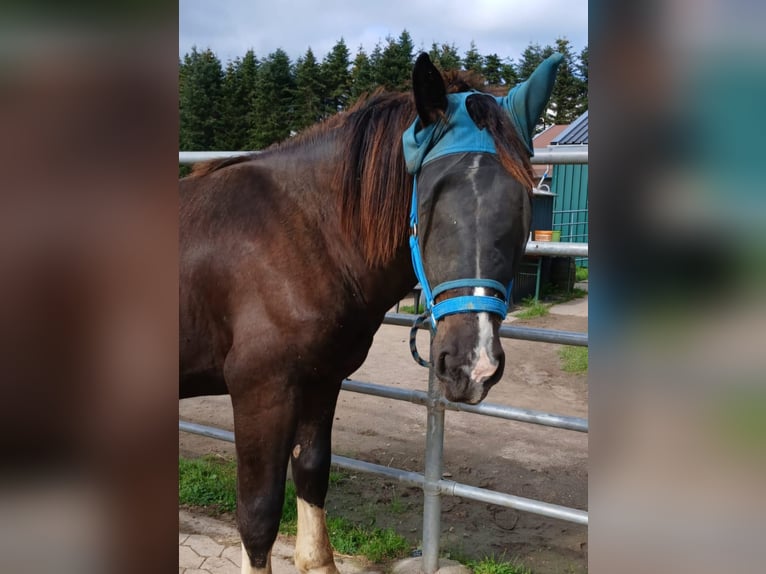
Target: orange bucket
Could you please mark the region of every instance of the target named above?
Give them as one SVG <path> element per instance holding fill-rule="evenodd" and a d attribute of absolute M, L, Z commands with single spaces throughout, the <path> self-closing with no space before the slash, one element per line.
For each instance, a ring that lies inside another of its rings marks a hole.
<path fill-rule="evenodd" d="M 534 240 L 540 242 L 548 242 L 552 241 L 552 237 L 553 231 L 547 230 L 536 230 L 534 233 Z"/>

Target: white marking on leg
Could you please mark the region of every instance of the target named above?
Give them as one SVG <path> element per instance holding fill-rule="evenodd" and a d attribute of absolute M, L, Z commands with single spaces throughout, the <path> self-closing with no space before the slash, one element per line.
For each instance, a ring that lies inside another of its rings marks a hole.
<path fill-rule="evenodd" d="M 326 518 L 324 510 L 297 497 L 298 522 L 297 527 L 297 535 L 294 559 L 296 566 L 301 573 L 338 574 L 333 557 L 333 553 L 326 527 Z"/>
<path fill-rule="evenodd" d="M 473 353 L 473 361 L 470 372 L 470 377 L 473 382 L 477 384 L 481 383 L 492 376 L 497 370 L 499 363 L 491 357 L 491 353 L 493 341 L 493 330 L 489 314 L 485 312 L 478 313 L 478 326 L 477 343 Z"/>
<path fill-rule="evenodd" d="M 271 574 L 271 551 L 270 549 L 267 555 L 266 564 L 265 568 L 257 568 L 252 566 L 248 555 L 243 544 L 241 544 L 242 553 L 241 560 L 241 574 Z"/>

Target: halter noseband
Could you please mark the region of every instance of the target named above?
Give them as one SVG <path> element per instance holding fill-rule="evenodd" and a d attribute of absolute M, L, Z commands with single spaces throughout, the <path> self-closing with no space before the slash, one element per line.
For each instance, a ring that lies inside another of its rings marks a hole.
<path fill-rule="evenodd" d="M 507 287 L 495 280 L 480 278 L 465 278 L 443 282 L 431 290 L 423 265 L 418 232 L 418 214 L 417 181 L 422 165 L 445 155 L 469 151 L 497 154 L 494 142 L 488 132 L 477 128 L 467 111 L 465 104 L 466 98 L 477 92 L 448 95 L 447 121 L 440 121 L 418 130 L 419 118 L 402 135 L 404 152 L 408 172 L 414 175 L 410 217 L 410 246 L 413 268 L 422 288 L 426 304 L 425 314 L 417 319 L 413 329 L 429 317 L 432 331 L 436 330 L 437 322 L 443 317 L 454 314 L 472 312 L 488 312 L 506 318 L 512 283 Z M 472 294 L 453 296 L 436 304 L 435 300 L 438 295 L 461 288 L 470 288 Z M 487 293 L 488 289 L 496 291 L 502 299 Z M 425 363 L 417 355 L 413 348 L 413 354 L 418 362 Z"/>

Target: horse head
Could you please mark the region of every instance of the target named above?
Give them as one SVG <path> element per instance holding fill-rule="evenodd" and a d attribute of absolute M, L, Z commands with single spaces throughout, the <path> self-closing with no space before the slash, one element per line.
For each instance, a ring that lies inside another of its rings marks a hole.
<path fill-rule="evenodd" d="M 499 328 L 507 312 L 512 281 L 524 252 L 531 225 L 531 189 L 534 185 L 529 159 L 534 127 L 549 98 L 561 56 L 556 54 L 542 63 L 529 79 L 501 97 L 474 91 L 450 93 L 442 76 L 424 53 L 416 61 L 413 73 L 413 90 L 418 117 L 402 136 L 408 171 L 414 175 L 410 242 L 414 267 L 424 292 L 433 335 L 431 354 L 434 368 L 447 400 L 471 403 L 479 403 L 503 374 L 505 357 L 499 338 Z"/>

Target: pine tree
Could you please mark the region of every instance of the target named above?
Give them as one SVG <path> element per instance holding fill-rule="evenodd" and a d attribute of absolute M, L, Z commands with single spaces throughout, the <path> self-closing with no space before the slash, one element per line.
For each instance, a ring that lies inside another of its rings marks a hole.
<path fill-rule="evenodd" d="M 242 59 L 238 58 L 228 64 L 223 78 L 223 116 L 217 140 L 217 149 L 224 150 L 239 150 L 246 149 L 251 128 L 252 112 L 252 102 L 254 97 L 258 63 L 253 51 L 249 50 Z"/>
<path fill-rule="evenodd" d="M 323 118 L 323 98 L 326 91 L 321 75 L 321 69 L 312 51 L 309 47 L 306 54 L 296 62 L 295 71 L 296 98 L 295 105 L 295 114 L 293 128 L 298 131 L 315 123 Z"/>
<path fill-rule="evenodd" d="M 463 59 L 463 66 L 465 70 L 475 72 L 481 75 L 483 67 L 483 59 L 477 49 L 475 42 L 472 39 L 470 46 Z"/>
<path fill-rule="evenodd" d="M 525 81 L 543 60 L 543 50 L 539 44 L 529 44 L 522 54 L 521 59 L 516 70 L 518 82 Z"/>
<path fill-rule="evenodd" d="M 289 136 L 291 131 L 294 103 L 294 91 L 295 85 L 292 66 L 288 56 L 282 49 L 278 49 L 262 61 L 258 74 L 256 85 L 256 92 L 253 103 L 254 123 L 252 127 L 249 140 L 251 149 L 262 149 Z"/>
<path fill-rule="evenodd" d="M 519 83 L 519 80 L 515 65 L 511 59 L 510 61 L 502 63 L 501 68 L 501 75 L 504 85 L 511 87 Z"/>
<path fill-rule="evenodd" d="M 484 57 L 484 62 L 482 72 L 489 86 L 499 86 L 503 84 L 503 65 L 501 60 L 497 54 L 493 53 Z"/>
<path fill-rule="evenodd" d="M 357 100 L 362 94 L 372 92 L 376 85 L 375 80 L 373 66 L 362 46 L 360 46 L 356 56 L 352 65 L 351 74 L 352 81 L 351 90 L 351 99 L 350 103 Z"/>
<path fill-rule="evenodd" d="M 223 74 L 221 63 L 212 51 L 208 49 L 200 52 L 193 46 L 191 53 L 185 55 L 179 71 L 179 144 L 181 149 L 187 151 L 201 151 L 215 149 L 217 143 L 216 139 L 221 127 L 221 101 Z"/>
<path fill-rule="evenodd" d="M 572 123 L 581 113 L 579 104 L 585 87 L 583 81 L 574 75 L 575 65 L 569 40 L 562 38 L 557 38 L 555 50 L 563 55 L 564 59 L 559 66 L 550 101 L 550 107 L 555 109 L 555 123 L 560 124 Z"/>
<path fill-rule="evenodd" d="M 581 52 L 579 58 L 580 62 L 578 66 L 578 71 L 586 86 L 588 82 L 588 68 L 589 52 L 587 44 Z"/>
<path fill-rule="evenodd" d="M 443 71 L 456 70 L 461 69 L 462 61 L 456 47 L 452 44 L 442 44 L 440 46 L 433 42 L 430 52 L 429 50 L 429 56 L 433 63 Z"/>
<path fill-rule="evenodd" d="M 392 91 L 404 91 L 409 87 L 412 70 L 414 45 L 408 32 L 405 29 L 397 40 L 390 36 L 386 39 L 387 43 L 374 67 L 377 83 Z M 375 56 L 375 50 L 372 55 Z"/>
<path fill-rule="evenodd" d="M 582 92 L 578 102 L 578 108 L 581 114 L 588 109 L 588 59 L 589 57 L 588 46 L 586 45 L 581 52 L 579 58 L 579 63 L 577 68 L 582 85 Z"/>
<path fill-rule="evenodd" d="M 342 37 L 324 59 L 321 66 L 322 79 L 325 87 L 324 102 L 325 115 L 332 115 L 347 107 L 351 94 L 351 79 L 349 55 L 349 51 Z"/>

